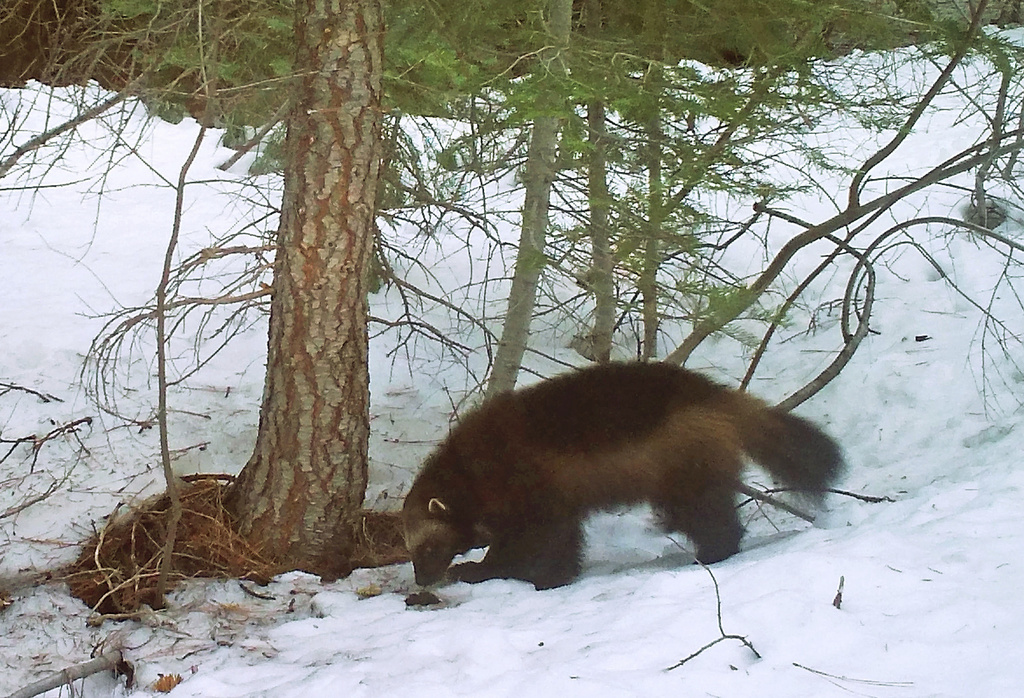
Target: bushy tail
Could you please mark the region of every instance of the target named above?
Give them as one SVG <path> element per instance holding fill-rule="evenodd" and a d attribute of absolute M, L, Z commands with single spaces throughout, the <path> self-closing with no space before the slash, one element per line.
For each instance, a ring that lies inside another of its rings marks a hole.
<path fill-rule="evenodd" d="M 819 501 L 824 491 L 833 484 L 844 468 L 843 456 L 837 443 L 811 422 L 779 409 L 762 405 L 747 405 L 740 423 L 744 450 L 758 463 L 789 487 L 807 494 Z"/>

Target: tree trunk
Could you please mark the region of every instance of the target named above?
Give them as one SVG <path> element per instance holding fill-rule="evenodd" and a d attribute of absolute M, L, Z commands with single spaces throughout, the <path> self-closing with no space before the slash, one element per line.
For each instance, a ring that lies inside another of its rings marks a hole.
<path fill-rule="evenodd" d="M 545 264 L 544 252 L 545 248 L 551 186 L 555 176 L 558 139 L 562 119 L 557 116 L 541 116 L 534 120 L 524 173 L 525 195 L 521 226 L 521 234 L 506 317 L 495 355 L 494 362 L 486 393 L 490 396 L 514 388 L 527 344 L 540 276 Z M 560 54 L 567 46 L 571 30 L 572 0 L 549 0 L 549 30 L 555 46 L 544 50 L 541 56 L 547 70 L 565 70 Z"/>
<path fill-rule="evenodd" d="M 610 200 L 607 178 L 607 136 L 606 107 L 603 101 L 595 99 L 587 103 L 588 141 L 591 147 L 588 166 L 589 230 L 592 260 L 588 288 L 594 295 L 595 305 L 593 326 L 585 347 L 588 352 L 582 354 L 594 362 L 610 362 L 616 310 L 615 286 L 613 277 L 614 261 L 609 224 Z M 581 30 L 589 38 L 599 38 L 604 22 L 604 9 L 602 0 L 586 0 L 582 7 Z"/>
<path fill-rule="evenodd" d="M 661 262 L 661 240 L 664 217 L 664 197 L 661 166 L 662 131 L 659 117 L 655 116 L 647 126 L 648 136 L 647 156 L 648 164 L 648 222 L 644 245 L 643 265 L 638 283 L 642 299 L 643 339 L 641 347 L 641 358 L 646 361 L 654 358 L 657 353 L 657 341 L 660 319 L 658 300 L 657 276 Z"/>
<path fill-rule="evenodd" d="M 594 324 L 592 329 L 590 347 L 592 360 L 607 363 L 610 359 L 616 307 L 613 273 L 614 263 L 609 226 L 609 195 L 607 182 L 606 123 L 604 102 L 595 101 L 588 104 L 588 121 L 589 139 L 592 147 L 588 171 L 588 185 L 590 220 L 590 233 L 592 248 L 592 264 L 590 286 L 595 298 Z"/>
<path fill-rule="evenodd" d="M 265 388 L 255 451 L 235 484 L 229 500 L 243 534 L 285 565 L 332 577 L 348 573 L 354 521 L 360 510 L 366 488 L 369 417 L 367 286 L 379 161 L 383 24 L 381 0 L 351 0 L 340 4 L 324 0 L 299 0 L 296 5 L 297 74 L 301 76 L 286 139 L 285 187 L 274 272 Z"/>
<path fill-rule="evenodd" d="M 664 76 L 658 64 L 652 63 L 648 77 L 652 93 L 657 97 L 656 107 L 650 115 L 645 126 L 647 137 L 646 155 L 648 175 L 648 219 L 644 244 L 643 261 L 638 284 L 642 302 L 643 337 L 641 347 L 641 359 L 645 361 L 653 359 L 657 354 L 657 341 L 660 325 L 657 278 L 662 260 L 661 243 L 666 210 L 662 165 L 664 135 L 661 102 L 664 92 Z M 657 59 L 665 60 L 665 9 L 658 3 L 651 3 L 645 10 L 645 34 L 652 42 L 652 53 Z"/>

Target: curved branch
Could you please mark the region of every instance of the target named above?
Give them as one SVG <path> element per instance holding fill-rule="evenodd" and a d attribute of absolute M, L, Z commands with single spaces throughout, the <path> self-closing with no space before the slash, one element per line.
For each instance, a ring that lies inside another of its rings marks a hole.
<path fill-rule="evenodd" d="M 882 162 L 898 148 L 910 134 L 914 126 L 922 116 L 927 108 L 949 80 L 953 72 L 962 62 L 972 45 L 972 40 L 979 30 L 988 0 L 981 0 L 975 10 L 963 41 L 939 76 L 915 107 L 897 133 L 888 143 L 866 160 L 854 176 L 850 186 L 849 207 L 853 208 L 858 206 L 862 186 L 870 170 Z"/>
<path fill-rule="evenodd" d="M 734 320 L 754 304 L 782 272 L 799 251 L 870 214 L 878 214 L 888 209 L 909 195 L 974 168 L 993 157 L 1018 151 L 1024 146 L 1022 142 L 1013 140 L 1024 134 L 1024 129 L 1002 134 L 1003 145 L 989 150 L 990 142 L 981 143 L 963 150 L 909 183 L 864 204 L 852 205 L 823 222 L 796 235 L 783 246 L 766 268 L 749 286 L 742 302 L 737 302 L 717 316 L 698 321 L 684 341 L 663 360 L 668 363 L 683 364 L 704 339 Z M 1007 245 L 1007 239 L 999 235 L 998 239 Z"/>
<path fill-rule="evenodd" d="M 858 264 L 851 274 L 843 304 L 843 318 L 849 318 L 849 308 L 852 304 L 859 270 L 863 269 L 867 277 L 864 306 L 859 316 L 859 323 L 857 329 L 845 343 L 843 348 L 831 363 L 812 381 L 779 403 L 777 407 L 787 411 L 791 410 L 814 395 L 837 376 L 850 360 L 869 330 L 869 320 L 874 298 L 875 280 L 875 273 L 870 263 L 864 256 L 859 255 Z"/>
<path fill-rule="evenodd" d="M 933 223 L 940 223 L 968 229 L 977 234 L 997 240 L 1014 250 L 1024 251 L 1024 245 L 976 224 L 940 216 L 927 216 L 906 221 L 891 227 L 878 236 L 862 253 L 849 249 L 859 259 L 851 274 L 843 301 L 843 328 L 845 343 L 844 347 L 830 365 L 815 379 L 779 403 L 777 407 L 788 411 L 810 398 L 836 377 L 850 360 L 869 330 L 868 323 L 874 298 L 875 274 L 871 264 L 871 257 L 885 240 L 909 227 Z M 867 275 L 864 306 L 858 316 L 859 322 L 856 332 L 849 336 L 848 329 L 848 320 L 861 270 Z M 946 274 L 935 260 L 918 243 L 912 243 L 925 259 L 946 279 Z M 992 317 L 990 312 L 976 301 L 954 285 L 954 290 L 988 318 Z"/>

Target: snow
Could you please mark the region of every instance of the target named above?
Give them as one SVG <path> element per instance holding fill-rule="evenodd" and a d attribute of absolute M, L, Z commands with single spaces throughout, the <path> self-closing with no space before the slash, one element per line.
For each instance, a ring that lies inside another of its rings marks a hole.
<path fill-rule="evenodd" d="M 156 695 L 150 685 L 163 673 L 183 676 L 175 696 L 632 696 L 1010 696 L 1020 691 L 1024 668 L 1014 655 L 1024 643 L 1024 604 L 1019 595 L 1024 534 L 1019 504 L 1024 486 L 1024 377 L 1011 356 L 1022 347 L 1011 336 L 1005 353 L 983 329 L 981 315 L 917 254 L 901 247 L 881 267 L 871 334 L 839 377 L 797 411 L 820 424 L 842 443 L 850 467 L 839 487 L 850 492 L 888 498 L 878 504 L 836 494 L 814 528 L 781 512 L 744 509 L 748 528 L 741 553 L 706 570 L 688 563 L 685 544 L 658 533 L 643 510 L 602 514 L 588 524 L 589 558 L 579 581 L 544 593 L 513 580 L 444 587 L 441 608 L 407 609 L 403 598 L 415 589 L 410 564 L 361 571 L 331 584 L 298 572 L 280 576 L 254 598 L 233 581 L 195 581 L 173 592 L 168 609 L 136 620 L 88 626 L 89 610 L 58 584 L 19 588 L 0 616 L 0 696 L 47 673 L 87 659 L 97 646 L 124 646 L 138 673 L 134 696 Z M 93 424 L 32 450 L 20 445 L 0 467 L 0 512 L 66 477 L 55 494 L 0 523 L 0 578 L 63 561 L 116 504 L 160 489 L 156 432 L 124 419 L 146 420 L 153 403 L 151 340 L 137 338 L 113 390 L 121 416 L 100 412 L 88 397 L 82 359 L 110 311 L 145 303 L 156 285 L 170 227 L 174 179 L 198 131 L 194 124 L 149 123 L 127 112 L 128 134 L 107 177 L 100 178 L 111 137 L 103 122 L 88 124 L 52 171 L 37 167 L 0 179 L 0 380 L 56 396 L 60 403 L 15 390 L 0 395 L 0 432 L 5 439 L 46 431 L 89 415 Z M 396 508 L 421 459 L 446 431 L 452 406 L 476 380 L 424 345 L 397 352 L 389 334 L 373 339 L 371 479 L 368 503 Z M 223 354 L 171 392 L 171 436 L 178 472 L 236 472 L 253 446 L 262 381 L 266 326 L 257 312 Z M 226 173 L 215 168 L 231 154 L 210 138 L 203 144 L 186 197 L 181 259 L 258 216 L 259 209 L 242 207 L 232 195 L 246 190 L 245 160 Z M 750 389 L 770 400 L 782 399 L 824 367 L 835 349 L 834 314 L 806 307 L 766 358 Z M 1021 307 L 1005 282 L 997 284 L 1004 260 L 983 243 L 937 230 L 919 237 L 960 288 L 991 306 L 1013 334 L 1023 332 Z M 950 96 L 901 150 L 899 162 L 921 171 L 973 142 L 980 129 Z M 14 144 L 45 127 L 31 100 L 47 101 L 48 90 L 0 92 L 6 116 L 18 112 Z M 714 340 L 691 363 L 735 382 L 747 358 L 731 340 Z M 963 192 L 938 191 L 917 196 L 897 215 L 956 215 Z M 869 135 L 837 119 L 820 131 L 836 135 L 832 146 L 862 153 Z M 100 674 L 79 683 L 82 696 L 124 696 L 123 680 Z M 822 220 L 831 204 L 808 195 L 790 204 L 804 219 Z M 438 250 L 434 275 L 461 273 L 453 250 Z M 816 290 L 822 302 L 840 296 L 845 278 L 840 273 Z M 736 639 L 724 639 L 673 670 L 673 666 L 723 634 L 745 636 L 761 658 Z M 570 359 L 554 331 L 537 337 L 551 354 Z M 373 297 L 375 314 L 394 313 L 399 301 L 386 293 Z M 191 360 L 187 335 L 173 345 L 179 370 Z M 24 189 L 31 181 L 75 183 L 63 188 Z M 1010 219 L 999 232 L 1018 239 L 1024 226 Z M 813 255 L 797 260 L 793 278 L 818 262 Z M 832 605 L 842 578 L 842 608 Z M 222 282 L 211 274 L 205 291 Z"/>

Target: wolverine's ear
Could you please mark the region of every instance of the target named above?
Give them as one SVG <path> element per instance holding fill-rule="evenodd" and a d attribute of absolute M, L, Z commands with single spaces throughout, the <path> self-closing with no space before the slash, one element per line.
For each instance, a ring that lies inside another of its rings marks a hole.
<path fill-rule="evenodd" d="M 445 504 L 439 499 L 435 497 L 430 499 L 428 503 L 428 511 L 430 514 L 437 515 L 447 514 L 449 510 L 447 505 Z"/>

